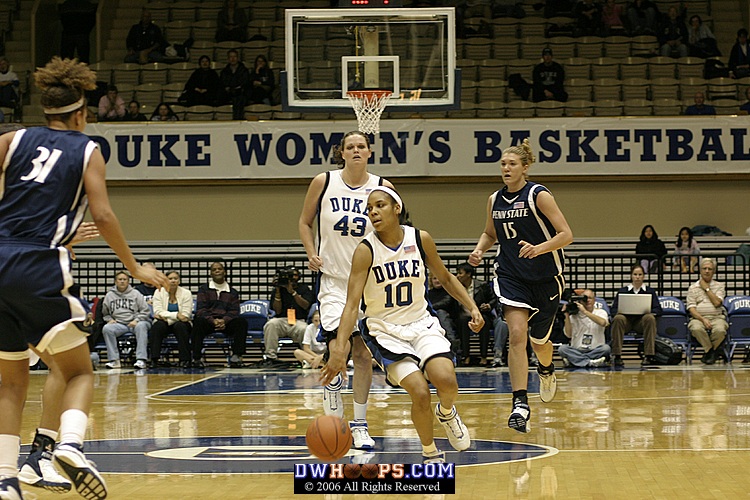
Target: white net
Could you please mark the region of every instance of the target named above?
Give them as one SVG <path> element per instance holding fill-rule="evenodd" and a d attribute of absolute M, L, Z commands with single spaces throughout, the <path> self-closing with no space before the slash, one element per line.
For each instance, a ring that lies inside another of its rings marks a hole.
<path fill-rule="evenodd" d="M 379 133 L 379 128 L 380 118 L 392 94 L 390 91 L 350 91 L 346 93 L 353 107 L 357 117 L 359 130 L 365 133 Z"/>

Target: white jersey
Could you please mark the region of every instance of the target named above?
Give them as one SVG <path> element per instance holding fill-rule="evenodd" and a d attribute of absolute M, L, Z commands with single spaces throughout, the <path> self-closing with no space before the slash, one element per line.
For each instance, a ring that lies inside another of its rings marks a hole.
<path fill-rule="evenodd" d="M 367 182 L 359 187 L 350 187 L 342 179 L 342 169 L 326 172 L 326 181 L 319 201 L 318 212 L 318 254 L 323 260 L 324 264 L 321 270 L 323 274 L 347 281 L 350 273 L 353 253 L 360 241 L 373 230 L 367 214 L 366 206 L 368 197 L 373 188 L 383 184 L 382 178 L 371 173 Z"/>
<path fill-rule="evenodd" d="M 404 233 L 404 240 L 398 248 L 392 249 L 385 246 L 374 232 L 368 235 L 362 242 L 371 248 L 373 259 L 364 290 L 365 316 L 381 320 L 394 325 L 405 325 L 418 321 L 430 313 L 427 297 L 427 273 L 419 230 L 409 226 L 402 226 Z"/>

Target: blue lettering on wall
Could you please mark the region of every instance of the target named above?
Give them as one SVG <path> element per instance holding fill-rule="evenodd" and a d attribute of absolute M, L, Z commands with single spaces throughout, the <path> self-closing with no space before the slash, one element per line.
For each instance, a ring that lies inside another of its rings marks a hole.
<path fill-rule="evenodd" d="M 634 138 L 636 142 L 642 142 L 643 146 L 640 161 L 648 161 L 652 162 L 657 160 L 654 150 L 654 142 L 661 142 L 662 138 L 662 131 L 657 129 L 646 129 L 642 130 L 634 130 Z"/>
<path fill-rule="evenodd" d="M 699 153 L 697 156 L 697 160 L 702 161 L 708 160 L 708 153 L 712 152 L 713 160 L 726 160 L 726 154 L 721 143 L 722 129 L 703 129 L 703 142 Z"/>
<path fill-rule="evenodd" d="M 554 163 L 560 160 L 562 152 L 562 149 L 558 142 L 560 138 L 560 134 L 559 130 L 545 130 L 540 134 L 539 143 L 540 150 L 538 155 L 540 163 Z"/>
<path fill-rule="evenodd" d="M 110 146 L 106 139 L 100 136 L 92 136 L 94 135 L 88 137 L 98 144 L 102 155 L 104 158 L 105 163 L 108 161 L 111 154 Z"/>
<path fill-rule="evenodd" d="M 500 148 L 501 137 L 500 133 L 493 131 L 475 131 L 474 136 L 476 140 L 477 150 L 474 160 L 475 163 L 494 163 L 499 161 L 503 152 Z"/>
<path fill-rule="evenodd" d="M 117 161 L 124 167 L 130 168 L 138 166 L 141 162 L 141 147 L 144 137 L 137 135 L 135 136 L 116 136 L 115 141 L 117 145 Z M 128 146 L 132 138 L 133 146 L 133 157 L 131 161 L 128 157 Z"/>
<path fill-rule="evenodd" d="M 150 157 L 147 163 L 147 166 L 165 166 L 169 167 L 182 165 L 180 161 L 174 154 L 171 149 L 179 140 L 181 136 L 169 134 L 164 136 L 158 135 L 148 135 L 147 138 L 151 146 L 151 152 Z M 162 161 L 162 155 L 166 161 Z M 164 142 L 162 145 L 162 139 Z"/>
<path fill-rule="evenodd" d="M 187 158 L 185 162 L 185 166 L 210 166 L 211 162 L 211 153 L 204 153 L 204 146 L 210 146 L 211 142 L 211 134 L 191 134 L 185 136 L 185 140 L 187 143 Z"/>
<path fill-rule="evenodd" d="M 398 143 L 391 132 L 381 132 L 380 136 L 382 143 L 382 149 L 381 156 L 379 160 L 380 164 L 391 164 L 391 158 L 389 153 L 393 153 L 397 164 L 405 164 L 407 156 L 406 149 L 407 142 L 409 135 L 406 131 L 403 132 L 398 132 Z"/>
<path fill-rule="evenodd" d="M 666 134 L 669 141 L 669 151 L 667 157 L 667 161 L 685 161 L 690 159 L 693 155 L 693 149 L 690 144 L 693 137 L 692 131 L 685 129 L 672 129 L 666 130 Z"/>
<path fill-rule="evenodd" d="M 623 141 L 630 141 L 630 130 L 605 130 L 605 136 L 607 139 L 607 152 L 605 156 L 605 162 L 630 161 L 630 149 L 625 149 L 621 154 L 620 152 L 623 148 Z"/>
<path fill-rule="evenodd" d="M 286 165 L 296 165 L 302 162 L 306 154 L 306 145 L 304 140 L 300 135 L 293 133 L 286 133 L 279 138 L 276 145 L 276 153 L 279 160 Z M 293 147 L 293 153 L 291 157 L 289 156 L 288 151 L 290 141 Z"/>
<path fill-rule="evenodd" d="M 524 139 L 530 138 L 530 131 L 526 130 L 516 130 L 510 132 L 511 140 L 511 146 L 518 146 L 522 144 Z"/>
<path fill-rule="evenodd" d="M 248 145 L 248 134 L 235 134 L 234 139 L 237 146 L 239 156 L 242 165 L 249 166 L 254 155 L 256 156 L 258 165 L 263 166 L 267 163 L 269 149 L 272 138 L 272 134 L 251 134 Z"/>
<path fill-rule="evenodd" d="M 582 158 L 579 150 L 583 151 L 584 155 L 583 162 L 600 162 L 600 157 L 590 145 L 591 141 L 599 136 L 599 130 L 585 130 L 581 131 L 575 130 L 565 133 L 569 140 L 569 152 L 566 161 L 571 162 L 581 162 Z M 582 134 L 584 138 L 581 142 Z"/>
<path fill-rule="evenodd" d="M 733 135 L 734 143 L 733 153 L 731 156 L 731 160 L 750 160 L 750 152 L 745 147 L 744 143 L 744 139 L 747 134 L 747 129 L 732 129 L 730 130 L 732 137 Z"/>
<path fill-rule="evenodd" d="M 428 162 L 439 164 L 446 163 L 451 158 L 451 149 L 449 144 L 450 136 L 449 131 L 436 131 L 431 133 L 428 140 L 430 151 L 428 157 Z"/>
<path fill-rule="evenodd" d="M 332 153 L 333 147 L 339 144 L 344 135 L 343 133 L 333 133 L 330 135 L 330 139 L 326 140 L 325 134 L 321 133 L 311 133 L 310 138 L 312 142 L 311 148 L 312 150 L 312 156 L 310 159 L 310 165 L 319 165 L 323 164 L 323 160 L 330 158 L 329 163 L 335 163 Z"/>

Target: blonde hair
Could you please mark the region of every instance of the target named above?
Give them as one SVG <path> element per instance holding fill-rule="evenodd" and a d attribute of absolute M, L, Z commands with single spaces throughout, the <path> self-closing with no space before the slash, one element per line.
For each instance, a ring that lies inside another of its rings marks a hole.
<path fill-rule="evenodd" d="M 531 166 L 536 160 L 534 155 L 528 138 L 525 138 L 521 144 L 522 145 L 512 146 L 507 148 L 503 151 L 503 155 L 511 153 L 518 155 L 523 165 Z"/>
<path fill-rule="evenodd" d="M 85 64 L 80 62 L 76 59 L 62 59 L 56 56 L 42 68 L 38 68 L 34 74 L 35 85 L 41 90 L 41 103 L 44 108 L 61 108 L 71 105 L 85 97 L 85 91 L 96 89 L 96 73 Z M 47 115 L 50 116 L 58 116 L 64 120 L 71 114 L 79 109 L 57 115 Z M 81 107 L 86 106 L 84 102 Z"/>

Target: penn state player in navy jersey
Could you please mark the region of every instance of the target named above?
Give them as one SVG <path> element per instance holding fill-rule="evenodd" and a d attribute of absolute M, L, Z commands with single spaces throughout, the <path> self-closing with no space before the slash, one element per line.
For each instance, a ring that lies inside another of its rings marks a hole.
<path fill-rule="evenodd" d="M 469 263 L 475 266 L 479 265 L 485 252 L 499 241 L 499 247 L 495 262 L 495 290 L 503 307 L 503 314 L 509 329 L 509 365 L 514 405 L 507 425 L 520 432 L 530 432 L 530 409 L 527 398 L 528 363 L 526 348 L 529 337 L 539 362 L 537 369 L 540 380 L 540 400 L 550 402 L 556 394 L 556 379 L 552 361 L 553 347 L 549 337 L 564 286 L 562 275 L 564 258 L 562 248 L 572 242 L 572 232 L 565 218 L 548 189 L 541 185 L 528 181 L 528 169 L 535 160 L 529 142 L 526 138 L 522 144 L 504 150 L 501 160 L 501 170 L 505 187 L 490 196 L 487 205 L 486 226 L 474 250 L 469 257 Z"/>
<path fill-rule="evenodd" d="M 118 221 L 111 209 L 106 190 L 103 157 L 93 142 L 82 133 L 86 124 L 85 90 L 95 89 L 96 76 L 88 67 L 75 61 L 54 59 L 34 74 L 48 126 L 5 134 L 0 137 L 0 242 L 0 418 L 0 500 L 22 498 L 17 476 L 22 411 L 27 393 L 29 348 L 45 353 L 53 359 L 61 380 L 58 397 L 60 412 L 60 445 L 53 453 L 53 459 L 60 470 L 69 477 L 79 494 L 88 499 L 106 498 L 107 490 L 103 479 L 81 451 L 93 393 L 93 374 L 85 333 L 77 325 L 85 319 L 87 311 L 81 299 L 73 294 L 69 251 L 63 245 L 71 242 L 89 204 L 93 218 L 101 234 L 132 274 L 142 280 L 164 287 L 169 283 L 159 271 L 142 269 L 136 262 L 124 238 Z"/>
<path fill-rule="evenodd" d="M 429 234 L 404 224 L 406 218 L 404 206 L 398 194 L 387 186 L 373 188 L 367 200 L 368 216 L 375 229 L 357 247 L 353 255 L 345 305 L 336 339 L 330 342 L 330 357 L 321 374 L 321 382 L 326 385 L 344 369 L 349 349 L 349 336 L 357 321 L 360 303 L 364 297 L 365 313 L 363 336 L 375 358 L 383 368 L 390 384 L 403 387 L 412 399 L 411 416 L 423 447 L 423 459 L 425 463 L 445 462 L 445 454 L 437 449 L 434 440 L 429 382 L 435 386 L 440 401 L 435 407 L 435 415 L 445 430 L 450 443 L 458 452 L 470 447 L 469 431 L 460 419 L 454 405 L 458 392 L 451 347 L 427 299 L 427 267 L 440 281 L 448 292 L 471 312 L 470 328 L 477 333 L 485 323 L 478 308 L 466 290 L 445 267 Z"/>
<path fill-rule="evenodd" d="M 334 151 L 334 160 L 344 168 L 319 174 L 310 182 L 299 221 L 299 232 L 309 260 L 308 269 L 319 272 L 318 297 L 322 331 L 328 342 L 337 335 L 340 319 L 346 300 L 346 290 L 351 264 L 352 255 L 357 245 L 372 229 L 366 210 L 367 196 L 373 188 L 382 185 L 394 188 L 390 182 L 368 172 L 367 165 L 372 152 L 368 136 L 359 131 L 351 131 L 344 135 L 339 145 Z M 375 444 L 370 436 L 366 418 L 368 396 L 372 380 L 372 358 L 360 336 L 356 333 L 352 340 L 352 355 L 354 370 L 352 384 L 354 404 L 354 420 L 350 422 L 355 449 L 371 449 Z M 326 414 L 343 417 L 344 411 L 341 393 L 345 371 L 324 388 L 324 410 Z M 317 237 L 312 227 L 317 222 Z"/>

